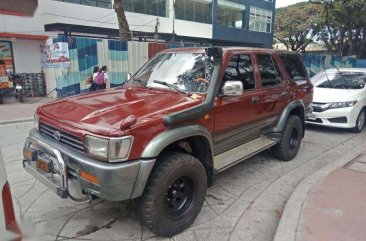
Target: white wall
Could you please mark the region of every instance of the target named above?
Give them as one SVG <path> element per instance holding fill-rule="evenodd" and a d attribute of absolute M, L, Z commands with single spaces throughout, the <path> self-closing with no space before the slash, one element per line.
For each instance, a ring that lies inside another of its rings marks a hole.
<path fill-rule="evenodd" d="M 13 46 L 13 55 L 15 67 L 16 72 L 19 73 L 40 73 L 41 71 L 41 55 L 40 46 L 43 42 L 44 41 L 15 39 L 16 40 L 12 42 Z"/>
<path fill-rule="evenodd" d="M 0 15 L 0 32 L 24 33 L 31 34 L 44 34 L 55 37 L 55 33 L 44 32 L 44 24 L 61 23 L 81 25 L 97 27 L 118 29 L 117 17 L 113 9 L 107 9 L 87 6 L 50 0 L 38 0 L 38 7 L 33 17 L 22 17 L 6 15 Z M 175 32 L 180 35 L 184 35 L 197 37 L 212 38 L 212 25 L 186 21 L 176 20 L 175 28 Z M 154 32 L 154 28 L 157 16 L 148 15 L 126 12 L 126 16 L 132 31 Z M 173 16 L 172 12 L 173 0 L 169 0 L 169 6 L 167 9 L 169 17 L 159 17 L 160 23 L 159 32 L 166 33 L 172 33 L 173 29 Z"/>

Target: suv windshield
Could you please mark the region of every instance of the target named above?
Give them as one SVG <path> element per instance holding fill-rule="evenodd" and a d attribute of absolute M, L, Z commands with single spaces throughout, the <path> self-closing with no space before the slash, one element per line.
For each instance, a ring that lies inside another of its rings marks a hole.
<path fill-rule="evenodd" d="M 355 72 L 339 72 L 341 73 L 337 73 L 330 75 L 328 73 L 328 78 L 324 73 L 322 81 L 318 81 L 321 82 L 316 86 L 319 88 L 324 88 L 345 89 L 361 89 L 365 87 L 366 79 L 366 75 L 365 73 Z"/>
<path fill-rule="evenodd" d="M 129 82 L 130 84 L 143 85 L 152 88 L 166 88 L 175 89 L 191 93 L 202 93 L 206 92 L 211 80 L 213 69 L 213 63 L 205 54 L 195 53 L 181 53 L 167 53 L 159 54 L 148 62 L 133 76 Z"/>

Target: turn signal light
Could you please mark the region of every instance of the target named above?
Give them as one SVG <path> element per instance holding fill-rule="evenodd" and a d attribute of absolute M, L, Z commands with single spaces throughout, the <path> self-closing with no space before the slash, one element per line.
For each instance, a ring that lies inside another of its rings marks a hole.
<path fill-rule="evenodd" d="M 99 185 L 99 183 L 100 183 L 98 178 L 86 172 L 82 171 L 80 171 L 80 177 L 81 177 L 86 180 L 95 184 Z"/>

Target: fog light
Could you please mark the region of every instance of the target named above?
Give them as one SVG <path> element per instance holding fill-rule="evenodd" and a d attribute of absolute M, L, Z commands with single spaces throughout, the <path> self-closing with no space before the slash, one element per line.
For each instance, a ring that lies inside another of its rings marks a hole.
<path fill-rule="evenodd" d="M 28 147 L 24 147 L 23 150 L 23 156 L 25 160 L 30 161 L 37 161 L 37 151 L 32 148 Z"/>

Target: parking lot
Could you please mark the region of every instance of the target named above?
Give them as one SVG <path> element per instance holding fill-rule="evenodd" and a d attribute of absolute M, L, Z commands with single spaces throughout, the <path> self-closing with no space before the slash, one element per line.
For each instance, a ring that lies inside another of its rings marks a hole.
<path fill-rule="evenodd" d="M 344 130 L 330 129 L 308 126 L 307 131 L 298 155 L 292 162 L 281 162 L 271 157 L 270 151 L 264 152 L 221 173 L 216 177 L 214 185 L 209 189 L 203 209 L 194 224 L 184 232 L 169 239 L 174 240 L 272 240 L 286 201 L 299 182 L 308 176 L 366 141 L 365 131 L 360 134 L 354 134 Z M 131 203 L 96 200 L 91 203 L 76 203 L 69 200 L 63 200 L 50 191 L 24 171 L 21 164 L 21 150 L 32 123 L 0 125 L 0 147 L 5 161 L 17 213 L 23 218 L 25 223 L 33 222 L 37 224 L 35 230 L 47 240 L 170 240 L 158 237 L 141 226 L 133 211 Z"/>

